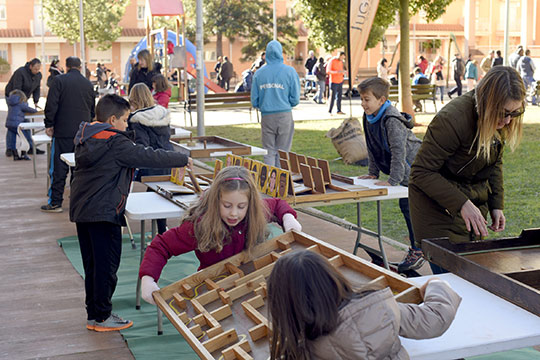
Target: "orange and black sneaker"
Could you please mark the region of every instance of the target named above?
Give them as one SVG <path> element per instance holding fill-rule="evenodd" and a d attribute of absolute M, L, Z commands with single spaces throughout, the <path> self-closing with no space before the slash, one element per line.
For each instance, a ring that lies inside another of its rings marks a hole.
<path fill-rule="evenodd" d="M 89 330 L 94 330 L 96 321 L 94 320 L 87 320 L 86 328 Z"/>
<path fill-rule="evenodd" d="M 115 314 L 111 314 L 107 319 L 101 322 L 96 321 L 93 330 L 99 332 L 103 332 L 123 330 L 128 328 L 132 326 L 133 322 L 129 320 L 124 320 L 119 316 Z"/>

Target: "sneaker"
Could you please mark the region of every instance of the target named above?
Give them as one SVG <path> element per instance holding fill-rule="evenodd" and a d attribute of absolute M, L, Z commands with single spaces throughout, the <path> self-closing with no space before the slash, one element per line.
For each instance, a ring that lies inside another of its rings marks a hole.
<path fill-rule="evenodd" d="M 13 156 L 13 152 L 12 149 L 7 149 L 5 153 L 6 157 L 11 157 Z"/>
<path fill-rule="evenodd" d="M 452 96 L 450 92 L 447 93 L 447 94 L 450 99 L 452 99 Z"/>
<path fill-rule="evenodd" d="M 46 204 L 48 205 L 44 205 L 40 208 L 42 212 L 59 213 L 63 212 L 61 205 L 60 205 Z"/>
<path fill-rule="evenodd" d="M 116 331 L 126 329 L 132 326 L 133 322 L 129 320 L 124 320 L 119 316 L 115 314 L 111 314 L 107 319 L 101 322 L 96 321 L 94 327 L 93 331 L 101 332 Z"/>
<path fill-rule="evenodd" d="M 422 250 L 417 250 L 409 248 L 408 254 L 403 261 L 398 264 L 398 272 L 403 272 L 409 270 L 417 270 L 421 268 L 425 262 L 425 259 L 423 258 L 423 254 Z"/>
<path fill-rule="evenodd" d="M 86 328 L 89 330 L 94 330 L 95 328 L 96 321 L 94 320 L 87 320 Z"/>
<path fill-rule="evenodd" d="M 338 111 L 337 114 L 340 115 L 346 115 L 344 112 L 340 111 Z"/>

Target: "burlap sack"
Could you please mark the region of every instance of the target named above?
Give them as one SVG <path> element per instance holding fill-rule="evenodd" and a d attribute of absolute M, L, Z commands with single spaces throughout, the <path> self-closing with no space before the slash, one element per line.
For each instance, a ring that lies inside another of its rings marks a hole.
<path fill-rule="evenodd" d="M 343 159 L 346 164 L 354 164 L 367 159 L 368 155 L 365 138 L 362 132 L 362 126 L 357 118 L 350 118 L 343 121 L 341 125 L 337 129 L 333 128 L 327 132 L 326 137 L 330 138 L 334 146 Z"/>

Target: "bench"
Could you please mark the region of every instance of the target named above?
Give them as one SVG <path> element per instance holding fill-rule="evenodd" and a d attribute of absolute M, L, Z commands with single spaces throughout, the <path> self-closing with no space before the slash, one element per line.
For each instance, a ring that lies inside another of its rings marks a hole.
<path fill-rule="evenodd" d="M 251 102 L 251 97 L 249 92 L 242 92 L 238 93 L 225 93 L 205 94 L 204 99 L 204 110 L 210 110 L 235 109 L 246 108 L 250 110 L 250 120 L 251 118 L 251 111 L 253 108 Z M 190 123 L 193 128 L 192 116 L 192 112 L 197 111 L 197 98 L 196 94 L 189 94 L 188 99 L 178 104 L 183 106 L 184 114 L 184 121 L 185 119 L 185 114 L 188 113 L 190 118 Z M 258 111 L 257 113 L 257 120 L 259 123 Z"/>
<path fill-rule="evenodd" d="M 436 85 L 432 84 L 420 84 L 416 85 L 411 85 L 412 100 L 423 101 L 425 111 L 425 100 L 430 100 L 434 102 L 435 112 L 437 112 L 436 101 L 436 93 L 437 89 Z M 398 94 L 399 92 L 399 85 L 391 85 L 389 91 L 389 100 L 395 103 L 399 102 Z"/>

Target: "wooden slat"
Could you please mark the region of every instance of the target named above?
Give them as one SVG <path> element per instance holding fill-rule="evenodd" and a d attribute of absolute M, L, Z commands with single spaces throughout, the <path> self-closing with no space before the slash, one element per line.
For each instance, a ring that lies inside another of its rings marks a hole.
<path fill-rule="evenodd" d="M 224 332 L 215 337 L 204 342 L 201 344 L 211 353 L 238 340 L 238 336 L 234 328 Z"/>
<path fill-rule="evenodd" d="M 236 359 L 236 354 L 235 354 L 233 349 L 238 348 L 240 348 L 247 352 L 251 352 L 251 347 L 248 340 L 243 340 L 238 343 L 237 343 L 222 351 L 222 353 L 224 360 L 232 360 Z"/>

